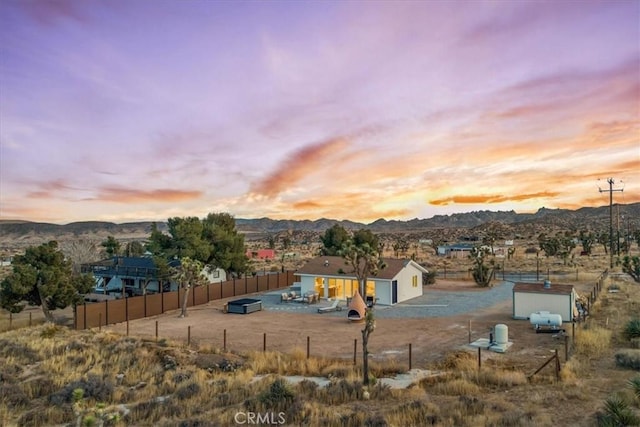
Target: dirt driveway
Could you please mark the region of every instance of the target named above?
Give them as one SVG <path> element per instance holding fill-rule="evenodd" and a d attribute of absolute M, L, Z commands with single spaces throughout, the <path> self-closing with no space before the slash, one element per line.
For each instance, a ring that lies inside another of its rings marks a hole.
<path fill-rule="evenodd" d="M 346 311 L 319 315 L 316 310 L 302 311 L 269 309 L 245 315 L 223 313 L 223 306 L 229 300 L 217 300 L 205 305 L 189 308 L 187 318 L 178 318 L 178 311 L 130 322 L 129 333 L 134 336 L 155 337 L 156 321 L 158 326 L 158 337 L 178 341 L 186 342 L 190 333 L 191 342 L 212 345 L 219 348 L 223 348 L 226 330 L 226 349 L 237 352 L 262 351 L 266 341 L 267 350 L 289 353 L 295 350 L 306 351 L 308 337 L 311 356 L 353 358 L 355 339 L 359 358 L 361 354 L 361 323 L 353 323 L 346 319 Z M 490 328 L 500 323 L 508 325 L 509 339 L 514 344 L 505 355 L 484 351 L 483 357 L 515 358 L 513 364 L 536 366 L 555 349 L 563 349 L 563 340 L 548 334 L 536 334 L 528 321 L 511 319 L 512 303 L 510 298 L 482 310 L 445 317 L 397 318 L 380 316 L 376 321 L 376 329 L 370 338 L 369 347 L 373 359 L 396 359 L 399 363 L 408 364 L 409 343 L 412 347 L 412 366 L 420 368 L 439 359 L 450 350 L 467 349 L 470 324 L 472 340 L 489 337 Z M 440 281 L 436 285 L 425 286 L 425 293 L 457 291 L 463 293 L 480 294 L 491 290 L 482 289 L 467 281 Z M 126 334 L 126 324 L 118 324 L 102 328 Z M 567 324 L 567 332 L 571 334 L 571 325 Z"/>

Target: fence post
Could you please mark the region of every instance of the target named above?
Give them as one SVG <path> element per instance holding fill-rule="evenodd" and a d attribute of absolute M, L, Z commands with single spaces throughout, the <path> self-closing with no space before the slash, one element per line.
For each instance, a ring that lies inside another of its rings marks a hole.
<path fill-rule="evenodd" d="M 558 355 L 558 351 L 559 350 L 555 349 L 555 362 L 556 380 L 559 381 L 560 379 L 560 363 Z"/>
<path fill-rule="evenodd" d="M 9 315 L 9 330 L 13 329 L 12 328 L 12 323 L 13 319 L 12 312 L 10 312 Z"/>
<path fill-rule="evenodd" d="M 155 324 L 155 339 L 157 343 L 158 340 L 158 322 L 156 319 Z"/>
<path fill-rule="evenodd" d="M 191 344 L 191 327 L 189 324 L 188 328 L 187 345 L 190 346 Z"/>
<path fill-rule="evenodd" d="M 126 320 L 126 336 L 129 336 L 129 320 Z"/>
<path fill-rule="evenodd" d="M 102 319 L 102 314 L 100 311 L 99 316 L 99 331 L 101 331 Z"/>
<path fill-rule="evenodd" d="M 29 315 L 29 327 L 33 326 L 32 325 L 32 312 L 30 312 Z M 75 309 L 74 311 L 74 318 L 75 316 Z"/>
<path fill-rule="evenodd" d="M 478 368 L 480 371 L 481 367 L 481 347 L 478 347 Z"/>
<path fill-rule="evenodd" d="M 223 351 L 226 352 L 227 350 L 227 331 L 228 330 L 224 329 L 223 334 Z"/>
<path fill-rule="evenodd" d="M 307 341 L 306 354 L 306 358 L 309 359 L 310 355 L 310 336 L 307 336 Z"/>
<path fill-rule="evenodd" d="M 468 324 L 468 342 L 470 345 L 471 341 L 471 319 L 469 319 Z"/>
<path fill-rule="evenodd" d="M 413 369 L 412 368 L 412 345 L 413 344 L 409 343 L 409 370 Z"/>
<path fill-rule="evenodd" d="M 575 322 L 576 321 L 572 322 L 572 342 L 575 346 L 575 335 L 576 329 Z"/>
<path fill-rule="evenodd" d="M 357 351 L 357 339 L 358 338 L 354 339 L 354 347 L 353 364 L 356 365 L 357 363 L 356 359 Z"/>
<path fill-rule="evenodd" d="M 266 332 L 264 333 L 263 334 L 263 352 L 266 352 L 266 348 L 267 336 Z"/>
<path fill-rule="evenodd" d="M 565 357 L 565 361 L 566 363 L 569 359 L 568 346 L 568 336 L 565 335 L 564 337 L 564 341 Z"/>

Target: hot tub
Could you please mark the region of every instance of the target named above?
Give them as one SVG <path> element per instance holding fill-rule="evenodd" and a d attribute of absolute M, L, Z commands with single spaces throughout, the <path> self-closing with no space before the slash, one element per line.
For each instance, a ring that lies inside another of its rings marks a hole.
<path fill-rule="evenodd" d="M 227 312 L 230 313 L 247 314 L 258 311 L 262 311 L 262 301 L 259 299 L 242 298 L 237 300 L 229 301 L 227 307 Z"/>

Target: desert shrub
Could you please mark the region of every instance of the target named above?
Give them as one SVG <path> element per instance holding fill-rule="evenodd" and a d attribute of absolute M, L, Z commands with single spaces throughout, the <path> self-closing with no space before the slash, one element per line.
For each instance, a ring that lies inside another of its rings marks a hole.
<path fill-rule="evenodd" d="M 487 386 L 510 387 L 528 383 L 527 377 L 524 373 L 519 371 L 497 370 L 485 370 L 478 372 L 474 372 L 469 375 L 471 379 L 481 386 Z"/>
<path fill-rule="evenodd" d="M 467 395 L 475 395 L 480 393 L 480 387 L 476 384 L 469 381 L 465 379 L 455 379 L 446 382 L 436 383 L 433 387 L 428 389 L 431 393 L 436 394 L 448 395 L 452 396 Z"/>
<path fill-rule="evenodd" d="M 16 384 L 10 383 L 5 384 L 0 384 L 0 402 L 6 404 L 9 408 L 13 408 L 25 405 L 30 402 L 28 397 L 20 387 Z"/>
<path fill-rule="evenodd" d="M 36 377 L 34 378 L 30 379 L 23 382 L 22 387 L 27 396 L 32 399 L 47 396 L 56 391 L 55 383 L 49 378 L 43 377 Z"/>
<path fill-rule="evenodd" d="M 583 356 L 595 358 L 602 356 L 610 347 L 611 335 L 611 331 L 598 326 L 594 326 L 583 330 L 576 336 L 576 352 Z"/>
<path fill-rule="evenodd" d="M 284 409 L 293 402 L 295 395 L 287 383 L 284 379 L 278 378 L 270 385 L 269 389 L 260 394 L 259 401 L 267 408 L 271 410 L 279 410 Z"/>
<path fill-rule="evenodd" d="M 636 399 L 640 400 L 640 376 L 637 376 L 627 381 L 629 386 L 632 390 L 636 398 Z"/>
<path fill-rule="evenodd" d="M 623 332 L 625 339 L 630 340 L 640 338 L 640 318 L 636 318 L 629 321 L 625 326 Z"/>
<path fill-rule="evenodd" d="M 596 419 L 598 427 L 610 427 L 629 426 L 640 425 L 640 417 L 636 416 L 629 407 L 628 403 L 618 396 L 615 395 L 610 397 L 605 401 L 605 405 L 603 410 L 596 413 Z"/>
<path fill-rule="evenodd" d="M 430 270 L 425 274 L 423 274 L 423 285 L 428 285 L 435 284 L 436 280 L 436 274 L 438 274 L 434 271 Z"/>
<path fill-rule="evenodd" d="M 615 356 L 616 365 L 620 367 L 633 369 L 636 370 L 640 370 L 640 349 L 623 349 L 625 350 L 618 351 Z"/>
<path fill-rule="evenodd" d="M 461 395 L 458 400 L 459 404 L 462 408 L 463 412 L 467 415 L 475 416 L 476 415 L 480 415 L 484 413 L 486 409 L 485 403 L 481 401 L 476 397 L 470 397 L 465 395 Z"/>
<path fill-rule="evenodd" d="M 59 326 L 51 324 L 48 324 L 42 328 L 40 335 L 43 338 L 52 338 L 62 330 Z"/>
<path fill-rule="evenodd" d="M 361 382 L 356 381 L 352 382 L 344 379 L 339 381 L 330 383 L 323 389 L 319 399 L 324 403 L 331 405 L 337 405 L 349 402 L 355 400 L 361 400 L 363 390 Z"/>
<path fill-rule="evenodd" d="M 315 382 L 307 379 L 305 379 L 298 383 L 297 387 L 300 392 L 301 393 L 309 397 L 313 397 L 318 389 L 319 385 Z"/>
<path fill-rule="evenodd" d="M 442 421 L 439 407 L 432 403 L 420 401 L 421 400 L 413 400 L 413 401 L 401 404 L 393 410 L 386 416 L 391 425 L 405 426 L 422 425 L 420 426 L 433 425 L 440 425 Z"/>
<path fill-rule="evenodd" d="M 25 364 L 32 364 L 40 361 L 40 357 L 37 352 L 27 345 L 12 340 L 4 339 L 0 339 L 0 357 L 7 358 L 12 357 Z"/>
<path fill-rule="evenodd" d="M 375 414 L 368 415 L 363 424 L 366 427 L 385 427 L 389 426 L 389 425 L 385 419 L 384 416 L 378 413 L 373 413 Z"/>
<path fill-rule="evenodd" d="M 188 399 L 198 394 L 201 390 L 199 384 L 192 382 L 181 387 L 176 390 L 175 395 L 177 399 L 182 400 Z"/>
<path fill-rule="evenodd" d="M 178 384 L 188 380 L 191 378 L 191 373 L 185 372 L 181 372 L 173 375 L 172 379 L 173 383 Z"/>
<path fill-rule="evenodd" d="M 439 368 L 445 370 L 465 371 L 470 370 L 477 370 L 477 359 L 475 355 L 465 351 L 449 352 L 443 361 L 439 363 Z"/>
<path fill-rule="evenodd" d="M 114 388 L 112 383 L 108 380 L 104 380 L 97 375 L 93 374 L 89 374 L 86 379 L 77 380 L 67 384 L 64 388 L 49 396 L 49 402 L 56 406 L 59 406 L 72 401 L 74 390 L 79 389 L 83 390 L 83 396 L 88 399 L 93 399 L 97 401 L 106 402 L 110 400 L 113 394 Z"/>

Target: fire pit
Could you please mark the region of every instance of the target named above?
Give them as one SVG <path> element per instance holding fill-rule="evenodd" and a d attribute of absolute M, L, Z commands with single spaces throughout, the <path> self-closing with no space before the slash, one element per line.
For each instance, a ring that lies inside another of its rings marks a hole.
<path fill-rule="evenodd" d="M 262 301 L 259 299 L 242 298 L 237 300 L 229 301 L 227 305 L 227 312 L 230 313 L 247 314 L 258 311 L 262 311 Z"/>

